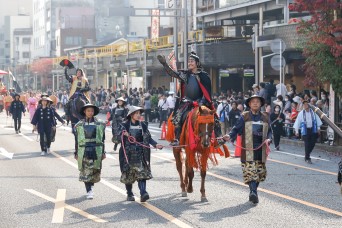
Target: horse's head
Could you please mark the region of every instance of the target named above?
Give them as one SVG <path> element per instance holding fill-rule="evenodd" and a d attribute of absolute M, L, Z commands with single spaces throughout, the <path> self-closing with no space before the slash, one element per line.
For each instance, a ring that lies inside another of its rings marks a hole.
<path fill-rule="evenodd" d="M 214 127 L 214 115 L 215 111 L 213 110 L 211 110 L 205 106 L 201 106 L 203 107 L 199 107 L 199 111 L 197 117 L 198 131 L 198 135 L 200 138 L 201 143 L 203 147 L 208 148 L 210 144 L 211 137 Z"/>

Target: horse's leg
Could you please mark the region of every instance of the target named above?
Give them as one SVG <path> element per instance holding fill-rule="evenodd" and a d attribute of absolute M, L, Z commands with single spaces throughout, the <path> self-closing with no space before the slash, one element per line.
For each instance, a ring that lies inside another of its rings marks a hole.
<path fill-rule="evenodd" d="M 205 190 L 205 182 L 206 174 L 206 170 L 201 170 L 200 175 L 201 173 L 201 186 L 200 190 L 201 194 L 201 202 L 206 202 L 208 201 L 206 197 Z"/>
<path fill-rule="evenodd" d="M 188 179 L 187 191 L 188 193 L 192 193 L 193 192 L 193 188 L 192 184 L 194 176 L 194 172 L 193 168 L 188 165 L 188 162 L 186 162 L 186 171 Z"/>
<path fill-rule="evenodd" d="M 185 189 L 185 185 L 183 175 L 183 171 L 182 166 L 183 166 L 182 162 L 181 149 L 179 149 L 173 148 L 173 152 L 176 163 L 176 167 L 180 178 L 180 185 L 182 192 L 182 197 L 186 197 L 187 195 L 187 193 Z"/>

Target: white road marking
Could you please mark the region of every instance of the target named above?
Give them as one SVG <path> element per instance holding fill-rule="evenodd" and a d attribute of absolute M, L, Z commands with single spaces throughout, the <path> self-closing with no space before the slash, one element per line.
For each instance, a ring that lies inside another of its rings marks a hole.
<path fill-rule="evenodd" d="M 0 148 L 0 155 L 2 155 L 10 159 L 12 159 L 14 154 L 15 153 L 10 153 L 5 149 L 1 147 Z"/>
<path fill-rule="evenodd" d="M 303 158 L 306 156 L 300 155 L 299 155 L 291 153 L 280 151 L 272 151 L 271 154 L 274 153 L 279 153 L 288 155 L 297 157 L 301 157 Z M 330 160 L 319 158 L 311 156 L 312 159 L 320 160 L 330 162 Z"/>
<path fill-rule="evenodd" d="M 101 219 L 97 217 L 82 210 L 67 204 L 65 204 L 65 208 L 84 217 L 92 220 L 95 222 L 103 223 L 108 222 L 108 221 Z M 53 203 L 57 203 L 57 200 L 53 198 L 36 191 L 32 189 L 24 189 L 28 192 L 41 198 L 51 202 Z"/>
<path fill-rule="evenodd" d="M 190 228 L 191 226 L 187 224 L 176 218 L 170 214 L 167 213 L 152 205 L 147 202 L 142 203 L 137 201 L 134 202 L 137 203 L 152 211 L 181 228 Z M 124 190 L 114 185 L 103 178 L 101 178 L 101 183 L 114 190 L 125 196 L 127 195 L 126 190 Z M 72 166 L 76 168 L 78 167 L 76 164 L 65 158 L 59 155 L 58 153 L 51 151 L 51 154 L 67 163 Z M 28 190 L 25 190 L 30 192 L 30 190 L 35 191 L 31 189 Z"/>
<path fill-rule="evenodd" d="M 34 141 L 34 140 L 27 136 L 22 133 L 19 133 L 19 135 L 20 135 L 29 141 Z"/>
<path fill-rule="evenodd" d="M 65 202 L 66 194 L 66 189 L 58 189 L 56 198 L 55 203 L 54 211 L 53 212 L 52 223 L 63 223 L 64 217 Z"/>

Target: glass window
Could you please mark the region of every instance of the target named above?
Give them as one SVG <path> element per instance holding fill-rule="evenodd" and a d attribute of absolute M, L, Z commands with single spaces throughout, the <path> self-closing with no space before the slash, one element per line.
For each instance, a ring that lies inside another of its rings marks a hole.
<path fill-rule="evenodd" d="M 23 38 L 22 41 L 23 44 L 31 44 L 31 38 Z"/>
<path fill-rule="evenodd" d="M 30 52 L 23 52 L 22 55 L 23 58 L 30 58 Z"/>

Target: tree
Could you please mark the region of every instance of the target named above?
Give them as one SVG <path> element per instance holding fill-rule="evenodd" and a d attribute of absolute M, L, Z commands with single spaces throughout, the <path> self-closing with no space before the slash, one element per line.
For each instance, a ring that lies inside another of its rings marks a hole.
<path fill-rule="evenodd" d="M 306 76 L 304 82 L 305 86 L 315 86 L 325 82 L 330 82 L 335 92 L 342 95 L 342 22 L 341 15 L 342 3 L 338 0 L 295 0 L 295 3 L 289 5 L 289 11 L 308 12 L 311 17 L 309 20 L 300 20 L 297 28 L 297 32 L 301 37 L 300 46 L 303 50 L 303 54 L 306 59 L 304 66 Z"/>
<path fill-rule="evenodd" d="M 31 72 L 33 73 L 37 73 L 37 75 L 39 75 L 46 76 L 51 74 L 52 68 L 52 59 L 50 58 L 42 58 L 40 59 L 34 60 L 31 66 Z"/>

